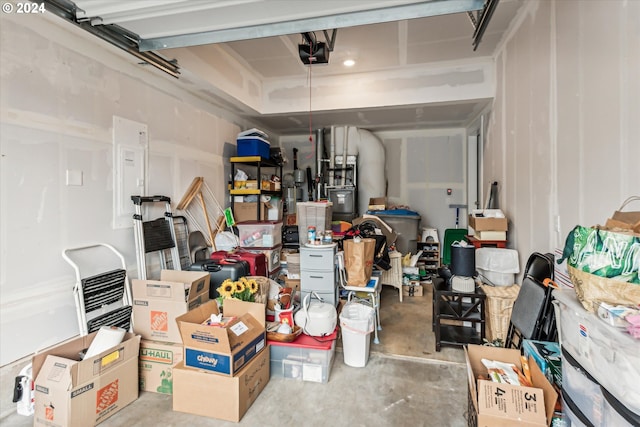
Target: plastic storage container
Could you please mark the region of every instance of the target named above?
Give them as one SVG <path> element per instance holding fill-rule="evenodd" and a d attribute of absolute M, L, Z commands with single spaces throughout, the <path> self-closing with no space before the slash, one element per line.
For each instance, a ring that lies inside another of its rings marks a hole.
<path fill-rule="evenodd" d="M 482 276 L 483 281 L 496 286 L 509 286 L 515 284 L 515 276 L 519 271 L 519 266 L 518 251 L 511 249 L 483 247 L 476 249 L 476 269 Z"/>
<path fill-rule="evenodd" d="M 335 353 L 335 346 L 337 335 L 337 331 L 332 335 L 322 338 L 321 340 L 302 334 L 293 342 L 288 343 L 269 341 L 270 349 L 270 360 L 271 376 L 288 378 L 303 381 L 325 383 L 329 381 L 330 373 Z"/>
<path fill-rule="evenodd" d="M 243 137 L 237 137 L 237 155 L 241 157 L 250 156 L 259 156 L 264 159 L 270 159 L 270 143 L 266 140 L 259 137 L 251 136 L 247 136 Z"/>
<path fill-rule="evenodd" d="M 609 393 L 604 389 L 601 390 L 604 398 L 603 407 L 603 411 L 605 423 L 604 425 L 608 426 L 629 427 L 640 426 L 640 415 L 632 413 L 629 409 L 625 407 Z"/>
<path fill-rule="evenodd" d="M 570 398 L 575 406 L 574 410 L 578 411 L 595 426 L 604 426 L 604 416 L 603 412 L 604 400 L 600 386 L 591 375 L 587 372 L 564 349 L 562 356 L 563 360 L 562 367 L 562 382 L 563 396 Z"/>
<path fill-rule="evenodd" d="M 329 202 L 297 202 L 296 207 L 297 218 L 299 233 L 299 242 L 301 246 L 308 242 L 308 226 L 315 226 L 317 231 L 322 231 L 331 229 L 333 203 Z"/>
<path fill-rule="evenodd" d="M 417 243 L 420 233 L 420 225 L 421 217 L 416 212 L 405 210 L 397 210 L 393 211 L 372 211 L 371 214 L 376 216 L 390 226 L 397 235 L 396 245 L 396 249 L 404 255 L 410 252 L 414 254 L 417 252 Z"/>
<path fill-rule="evenodd" d="M 273 248 L 282 243 L 282 222 L 270 221 L 247 221 L 236 224 L 239 231 L 239 241 L 241 247 L 258 248 Z"/>
<path fill-rule="evenodd" d="M 640 341 L 633 338 L 628 334 L 608 325 L 592 313 L 586 311 L 577 299 L 574 289 L 553 290 L 558 329 L 561 345 L 598 383 L 615 397 L 623 405 L 635 414 L 640 414 L 640 350 Z"/>
<path fill-rule="evenodd" d="M 564 427 L 591 427 L 586 423 L 588 422 L 575 406 L 575 404 L 571 401 L 569 397 L 565 396 L 565 393 L 562 393 L 563 397 L 562 406 L 564 418 Z"/>
<path fill-rule="evenodd" d="M 342 336 L 344 363 L 349 366 L 354 367 L 365 367 L 368 361 L 370 348 L 370 336 L 375 326 L 375 311 L 372 307 L 362 304 L 349 302 L 343 308 L 340 315 L 340 321 Z"/>

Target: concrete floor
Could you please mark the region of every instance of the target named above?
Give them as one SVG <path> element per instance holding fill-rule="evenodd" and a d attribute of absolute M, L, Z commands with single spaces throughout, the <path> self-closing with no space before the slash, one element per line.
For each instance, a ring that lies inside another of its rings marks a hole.
<path fill-rule="evenodd" d="M 404 297 L 404 302 L 400 303 L 396 289 L 385 286 L 382 291 L 381 306 L 382 330 L 379 334 L 381 344 L 372 344 L 369 362 L 365 368 L 354 368 L 345 365 L 339 340 L 329 382 L 322 384 L 273 377 L 239 424 L 172 411 L 172 396 L 145 392 L 134 402 L 100 425 L 105 427 L 126 426 L 229 426 L 233 425 L 254 426 L 325 426 L 329 424 L 339 426 L 466 426 L 467 394 L 464 354 L 461 348 L 443 348 L 441 352 L 435 352 L 434 336 L 431 330 L 431 297 L 430 286 L 425 286 L 425 295 L 421 297 Z M 0 421 L 1 426 L 33 426 L 33 417 L 24 417 L 14 414 Z"/>

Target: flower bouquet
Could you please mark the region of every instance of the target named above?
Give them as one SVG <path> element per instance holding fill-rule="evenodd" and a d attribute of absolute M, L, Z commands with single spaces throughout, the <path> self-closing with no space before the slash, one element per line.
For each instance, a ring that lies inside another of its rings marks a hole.
<path fill-rule="evenodd" d="M 259 286 L 256 280 L 252 278 L 241 277 L 238 281 L 233 281 L 230 279 L 225 279 L 217 290 L 220 295 L 216 298 L 218 305 L 222 307 L 224 299 L 232 298 L 248 302 L 255 302 L 255 296 L 259 290 Z"/>

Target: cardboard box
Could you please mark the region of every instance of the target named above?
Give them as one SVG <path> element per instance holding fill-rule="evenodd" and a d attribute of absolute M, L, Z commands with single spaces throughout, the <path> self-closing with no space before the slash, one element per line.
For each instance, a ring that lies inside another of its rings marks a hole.
<path fill-rule="evenodd" d="M 260 221 L 265 220 L 270 205 L 266 202 L 261 202 L 260 217 L 261 218 L 257 218 L 257 202 L 245 202 L 241 203 L 234 203 L 233 212 L 234 218 L 237 223 L 240 222 L 260 220 Z"/>
<path fill-rule="evenodd" d="M 292 279 L 287 277 L 286 276 L 284 280 L 285 284 L 285 287 L 293 289 L 297 292 L 300 292 L 300 289 L 301 279 Z"/>
<path fill-rule="evenodd" d="M 173 384 L 172 368 L 183 359 L 183 348 L 182 343 L 169 343 L 157 341 L 151 341 L 142 339 L 140 343 L 139 364 L 139 378 L 140 390 L 145 391 L 167 394 L 172 394 Z"/>
<path fill-rule="evenodd" d="M 506 231 L 490 231 L 486 230 L 482 231 L 476 231 L 471 228 L 470 231 L 473 230 L 473 234 L 477 239 L 482 240 L 507 240 Z"/>
<path fill-rule="evenodd" d="M 370 198 L 369 201 L 368 210 L 385 210 L 387 206 L 387 198 L 385 197 L 376 197 L 374 198 Z"/>
<path fill-rule="evenodd" d="M 402 285 L 402 288 L 403 296 L 423 296 L 423 289 L 422 285 L 418 282 L 417 284 L 411 285 Z"/>
<path fill-rule="evenodd" d="M 233 376 L 266 346 L 266 335 L 265 326 L 266 308 L 264 304 L 252 303 L 227 298 L 224 302 L 224 311 L 225 317 L 237 317 L 224 327 L 216 327 L 208 326 L 206 322 L 212 314 L 219 314 L 217 301 L 210 301 L 180 316 L 176 319 L 184 347 L 184 366 L 212 371 L 224 375 Z"/>
<path fill-rule="evenodd" d="M 473 215 L 475 214 L 470 214 L 468 219 L 469 223 L 468 222 L 469 227 L 473 228 L 476 232 L 485 231 L 508 231 L 508 222 L 507 218 L 485 217 L 477 217 Z"/>
<path fill-rule="evenodd" d="M 162 270 L 161 275 L 161 281 L 132 279 L 133 309 L 133 318 L 134 332 L 141 335 L 143 339 L 167 342 L 181 342 L 180 334 L 175 322 L 175 318 L 209 300 L 210 275 L 206 272 L 169 270 Z"/>
<path fill-rule="evenodd" d="M 520 369 L 520 350 L 469 344 L 465 349 L 465 353 L 468 375 L 469 405 L 469 425 L 506 427 L 515 425 L 522 426 L 549 426 L 552 420 L 554 409 L 558 396 L 554 389 L 533 359 L 529 358 L 529 365 L 532 377 L 533 387 L 526 387 L 494 382 L 477 378 L 487 378 L 487 368 L 481 363 L 482 358 L 515 364 Z"/>
<path fill-rule="evenodd" d="M 34 426 L 60 426 L 83 427 L 95 425 L 105 420 L 138 398 L 138 357 L 140 337 L 128 332 L 121 343 L 85 360 L 80 360 L 79 353 L 88 348 L 97 332 L 74 339 L 33 357 L 33 375 L 35 379 L 35 403 Z"/>
<path fill-rule="evenodd" d="M 174 367 L 174 381 L 173 410 L 203 416 L 216 418 L 238 423 L 270 380 L 270 363 L 269 355 L 270 351 L 267 346 L 261 351 L 234 377 L 223 376 L 207 371 L 185 367 L 182 362 Z"/>

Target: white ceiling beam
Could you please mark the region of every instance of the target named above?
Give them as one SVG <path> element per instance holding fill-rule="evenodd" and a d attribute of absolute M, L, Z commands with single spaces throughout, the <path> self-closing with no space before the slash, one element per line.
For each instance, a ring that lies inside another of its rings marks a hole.
<path fill-rule="evenodd" d="M 424 2 L 387 7 L 371 10 L 367 10 L 315 17 L 288 21 L 203 32 L 146 39 L 142 39 L 139 44 L 140 51 L 148 51 L 234 41 L 276 36 L 329 29 L 350 27 L 369 24 L 395 21 L 456 13 L 463 13 L 482 9 L 485 0 L 432 0 Z"/>

